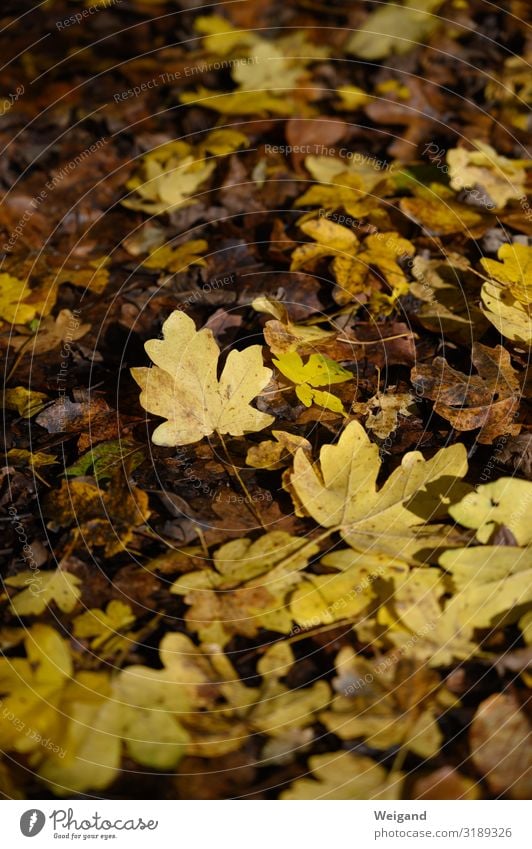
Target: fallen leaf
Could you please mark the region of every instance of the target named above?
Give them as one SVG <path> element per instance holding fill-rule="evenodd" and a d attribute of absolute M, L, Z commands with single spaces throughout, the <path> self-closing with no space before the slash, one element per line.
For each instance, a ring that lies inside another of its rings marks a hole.
<path fill-rule="evenodd" d="M 25 324 L 31 321 L 39 314 L 44 314 L 46 309 L 47 293 L 43 291 L 40 295 L 36 290 L 31 290 L 27 281 L 18 279 L 7 273 L 0 273 L 0 317 L 13 324 Z M 53 306 L 55 299 L 50 294 L 49 311 Z"/>
<path fill-rule="evenodd" d="M 403 776 L 399 773 L 389 777 L 384 768 L 367 757 L 343 751 L 311 756 L 308 760 L 312 778 L 303 777 L 295 781 L 289 789 L 282 792 L 280 798 L 284 800 L 307 800 L 311 799 L 350 800 L 396 799 L 400 797 Z"/>
<path fill-rule="evenodd" d="M 135 528 L 143 524 L 151 514 L 148 508 L 148 495 L 142 490 L 128 484 L 122 476 L 122 468 L 114 471 L 107 489 L 102 489 L 90 480 L 77 479 L 73 481 L 63 480 L 60 489 L 49 493 L 44 503 L 44 513 L 48 520 L 48 527 L 53 530 L 74 527 L 71 533 L 74 541 L 78 544 L 83 544 L 89 548 L 102 547 L 106 556 L 110 557 L 125 550 L 132 538 Z"/>
<path fill-rule="evenodd" d="M 412 413 L 412 407 L 415 401 L 414 395 L 407 393 L 395 393 L 396 387 L 389 387 L 385 393 L 378 392 L 366 402 L 353 404 L 351 408 L 352 413 L 366 414 L 365 427 L 381 439 L 385 439 L 397 429 L 400 414 L 408 418 Z"/>
<path fill-rule="evenodd" d="M 532 316 L 529 310 L 521 301 L 515 298 L 506 286 L 496 283 L 487 282 L 483 284 L 481 292 L 483 311 L 486 317 L 503 336 L 528 347 L 532 346 Z"/>
<path fill-rule="evenodd" d="M 311 445 L 305 438 L 283 431 L 272 430 L 273 440 L 264 441 L 249 449 L 246 456 L 246 464 L 254 468 L 274 470 L 282 468 L 289 463 L 297 450 L 301 448 L 309 454 L 311 450 Z"/>
<path fill-rule="evenodd" d="M 504 477 L 490 483 L 479 485 L 476 490 L 465 495 L 463 499 L 449 508 L 450 515 L 463 526 L 476 530 L 476 539 L 482 543 L 487 543 L 497 528 L 503 526 L 512 532 L 519 546 L 529 545 L 532 541 L 532 527 L 529 520 L 529 506 L 532 500 L 532 483 L 515 478 Z"/>
<path fill-rule="evenodd" d="M 175 248 L 165 245 L 159 246 L 151 249 L 149 257 L 142 262 L 143 267 L 154 269 L 162 269 L 176 273 L 184 271 L 192 265 L 206 266 L 206 261 L 200 254 L 208 249 L 208 243 L 204 240 L 193 240 Z"/>
<path fill-rule="evenodd" d="M 249 403 L 266 385 L 273 372 L 263 366 L 260 346 L 251 346 L 241 352 L 234 350 L 230 352 L 220 379 L 216 375 L 219 351 L 211 329 L 197 331 L 193 321 L 181 311 L 174 311 L 163 325 L 163 341 L 151 340 L 146 343 L 146 351 L 155 364 L 154 368 L 135 368 L 130 371 L 141 388 L 140 404 L 147 410 L 168 420 L 154 431 L 152 439 L 155 444 L 170 446 L 192 444 L 215 432 L 237 436 L 246 432 L 261 430 L 273 421 L 273 417 L 251 408 Z"/>
<path fill-rule="evenodd" d="M 23 346 L 27 347 L 27 352 L 34 356 L 53 350 L 65 342 L 69 344 L 83 337 L 90 330 L 91 325 L 87 323 L 81 325 L 78 318 L 69 309 L 63 309 L 58 313 L 57 317 L 47 316 L 40 321 L 37 327 L 37 332 L 32 336 L 15 336 L 10 339 L 10 346 L 15 350 L 20 350 Z"/>
<path fill-rule="evenodd" d="M 444 766 L 417 779 L 413 789 L 413 795 L 414 799 L 435 800 L 476 800 L 481 798 L 479 785 L 450 766 Z"/>
<path fill-rule="evenodd" d="M 421 225 L 429 235 L 448 235 L 465 231 L 470 238 L 483 234 L 487 228 L 489 220 L 484 212 L 450 198 L 428 197 L 424 195 L 419 197 L 401 198 L 400 207 L 407 217 Z"/>
<path fill-rule="evenodd" d="M 65 469 L 65 476 L 73 477 L 86 475 L 91 469 L 96 481 L 110 479 L 117 469 L 124 468 L 131 472 L 143 462 L 145 455 L 141 446 L 127 439 L 122 439 L 99 443 L 79 458 L 76 462 Z"/>
<path fill-rule="evenodd" d="M 496 208 L 502 209 L 510 199 L 520 199 L 524 193 L 524 187 L 526 176 L 523 163 L 513 161 L 497 153 L 494 148 L 479 139 L 473 140 L 476 150 L 471 150 L 461 147 L 450 149 L 447 153 L 447 162 L 449 167 L 451 187 L 457 191 L 464 189 L 470 189 L 479 186 L 486 192 L 488 198 Z"/>
<path fill-rule="evenodd" d="M 470 262 L 459 254 L 452 252 L 442 258 L 433 260 L 418 256 L 413 259 L 412 272 L 416 282 L 410 284 L 410 294 L 424 303 L 420 306 L 416 306 L 413 312 L 417 320 L 426 328 L 432 332 L 440 334 L 444 333 L 462 344 L 470 344 L 472 340 L 481 337 L 489 327 L 488 323 L 482 311 L 475 305 L 474 300 L 478 299 L 478 282 L 468 271 Z"/>
<path fill-rule="evenodd" d="M 105 611 L 97 608 L 89 609 L 75 618 L 73 622 L 73 634 L 80 639 L 89 639 L 91 648 L 96 651 L 105 644 L 107 651 L 111 653 L 122 650 L 128 647 L 128 640 L 121 635 L 130 630 L 135 621 L 135 617 L 129 604 L 117 600 L 113 600 L 108 603 Z"/>
<path fill-rule="evenodd" d="M 362 27 L 350 37 L 346 47 L 347 52 L 367 60 L 383 59 L 394 53 L 403 54 L 410 52 L 421 42 L 425 41 L 438 27 L 440 21 L 436 13 L 444 0 L 404 0 L 402 5 L 394 4 L 380 8 L 372 12 Z"/>
<path fill-rule="evenodd" d="M 418 397 L 427 397 L 435 401 L 434 411 L 450 422 L 459 432 L 481 428 L 476 440 L 481 444 L 490 444 L 501 434 L 518 435 L 521 427 L 515 420 L 518 413 L 521 394 L 518 374 L 512 367 L 509 353 L 500 345 L 493 349 L 476 342 L 472 346 L 471 359 L 479 375 L 467 375 L 455 370 L 441 357 L 436 358 L 431 365 L 419 365 L 412 370 L 412 381 Z"/>
<path fill-rule="evenodd" d="M 127 188 L 140 198 L 130 197 L 121 202 L 130 209 L 143 211 L 153 215 L 157 215 L 190 204 L 203 185 L 213 172 L 216 166 L 216 161 L 206 161 L 201 154 L 195 155 L 190 145 L 181 141 L 175 141 L 157 149 L 144 157 L 138 173 L 127 184 Z"/>
<path fill-rule="evenodd" d="M 498 794 L 503 793 L 514 799 L 529 799 L 532 792 L 532 754 L 530 725 L 525 715 L 520 709 L 516 697 L 510 693 L 498 693 L 483 701 L 477 710 L 471 726 L 469 735 L 472 759 L 477 769 L 484 777 L 493 793 Z"/>
<path fill-rule="evenodd" d="M 499 261 L 482 258 L 481 264 L 490 277 L 507 288 L 518 302 L 529 307 L 532 303 L 532 247 L 519 244 L 512 244 L 504 243 L 498 250 Z"/>
<path fill-rule="evenodd" d="M 39 615 L 52 603 L 56 604 L 59 609 L 65 613 L 72 612 L 81 596 L 80 582 L 77 577 L 58 567 L 54 572 L 48 572 L 27 570 L 16 575 L 5 579 L 6 585 L 18 588 L 28 586 L 25 590 L 15 596 L 11 601 L 11 606 L 15 614 L 19 616 Z"/>
<path fill-rule="evenodd" d="M 44 393 L 26 389 L 25 387 L 20 386 L 10 389 L 6 389 L 3 394 L 3 401 L 4 405 L 7 409 L 16 410 L 21 417 L 29 419 L 44 409 L 48 396 Z"/>
<path fill-rule="evenodd" d="M 319 470 L 313 467 L 303 451 L 296 452 L 290 484 L 306 512 L 325 528 L 338 527 L 344 539 L 356 550 L 387 553 L 409 559 L 417 550 L 431 544 L 427 541 L 416 540 L 416 532 L 424 523 L 445 516 L 448 504 L 458 499 L 463 490 L 460 480 L 467 470 L 465 446 L 458 444 L 441 450 L 427 462 L 418 451 L 406 454 L 400 467 L 394 471 L 380 489 L 375 488 L 381 464 L 378 446 L 371 443 L 363 427 L 357 421 L 348 424 L 336 445 L 326 445 L 321 448 Z M 440 526 L 428 526 L 436 538 L 441 531 Z M 444 533 L 441 538 L 444 545 Z"/>
<path fill-rule="evenodd" d="M 386 749 L 397 746 L 413 752 L 424 759 L 437 755 L 444 738 L 436 720 L 449 704 L 449 697 L 436 673 L 407 660 L 387 663 L 385 659 L 377 661 L 369 661 L 355 653 L 349 646 L 339 652 L 335 662 L 337 677 L 333 683 L 338 694 L 333 701 L 330 710 L 320 714 L 320 719 L 331 732 L 343 739 L 363 738 L 371 748 Z"/>
<path fill-rule="evenodd" d="M 353 379 L 353 374 L 342 367 L 335 361 L 321 354 L 312 354 L 305 364 L 297 352 L 293 351 L 284 353 L 273 359 L 274 364 L 282 374 L 296 385 L 295 391 L 298 398 L 307 408 L 314 403 L 336 412 L 344 412 L 343 404 L 340 400 L 327 391 L 315 389 L 317 387 L 346 382 Z"/>
<path fill-rule="evenodd" d="M 188 627 L 199 633 L 201 640 L 224 645 L 234 633 L 253 637 L 261 627 L 284 633 L 291 631 L 292 619 L 284 598 L 289 589 L 301 579 L 299 573 L 318 550 L 317 546 L 281 531 L 275 531 L 264 535 L 254 542 L 246 538 L 235 540 L 222 546 L 213 554 L 213 566 L 181 576 L 172 586 L 171 592 L 182 596 L 190 607 L 186 617 Z"/>

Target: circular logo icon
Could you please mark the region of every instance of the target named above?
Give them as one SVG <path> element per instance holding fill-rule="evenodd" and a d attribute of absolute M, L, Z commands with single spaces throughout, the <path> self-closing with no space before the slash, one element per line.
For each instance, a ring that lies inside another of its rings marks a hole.
<path fill-rule="evenodd" d="M 20 829 L 23 835 L 27 837 L 33 837 L 40 833 L 44 826 L 46 821 L 45 815 L 41 810 L 35 809 L 30 809 L 22 814 L 20 821 Z"/>

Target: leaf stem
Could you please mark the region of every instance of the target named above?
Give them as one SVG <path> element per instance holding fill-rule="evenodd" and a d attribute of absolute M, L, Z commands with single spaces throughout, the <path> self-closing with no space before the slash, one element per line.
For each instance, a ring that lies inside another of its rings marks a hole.
<path fill-rule="evenodd" d="M 249 508 L 265 532 L 267 532 L 267 528 L 264 523 L 259 511 L 256 509 L 250 493 L 238 470 L 232 461 L 222 434 L 218 432 L 218 435 L 227 460 L 245 495 Z"/>

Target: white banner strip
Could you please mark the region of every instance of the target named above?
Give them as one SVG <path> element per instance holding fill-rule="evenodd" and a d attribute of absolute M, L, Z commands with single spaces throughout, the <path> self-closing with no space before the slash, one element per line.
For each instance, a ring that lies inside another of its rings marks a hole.
<path fill-rule="evenodd" d="M 30 801 L 3 801 L 1 845 L 7 849 L 30 846 L 37 849 L 68 844 L 148 848 L 186 847 L 190 849 L 278 849 L 321 849 L 333 845 L 341 849 L 358 849 L 400 847 L 407 849 L 471 848 L 483 846 L 528 849 L 532 845 L 528 802 L 496 801 L 439 801 L 419 802 L 309 801 L 291 802 L 261 801 L 213 801 L 95 800 L 63 801 L 38 800 Z"/>

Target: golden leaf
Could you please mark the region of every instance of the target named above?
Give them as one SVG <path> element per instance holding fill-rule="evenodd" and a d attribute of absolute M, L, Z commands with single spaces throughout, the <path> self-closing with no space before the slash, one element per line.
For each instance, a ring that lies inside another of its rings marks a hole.
<path fill-rule="evenodd" d="M 251 408 L 250 403 L 269 381 L 272 371 L 263 366 L 260 345 L 252 346 L 241 352 L 234 350 L 230 352 L 219 381 L 217 377 L 219 350 L 211 329 L 196 330 L 194 322 L 182 312 L 174 311 L 163 325 L 163 340 L 150 340 L 145 345 L 147 353 L 155 364 L 153 368 L 133 368 L 131 373 L 142 390 L 140 401 L 143 408 L 168 420 L 158 426 L 151 438 L 155 444 L 169 446 L 191 444 L 215 432 L 237 436 L 268 427 L 274 417 Z"/>

